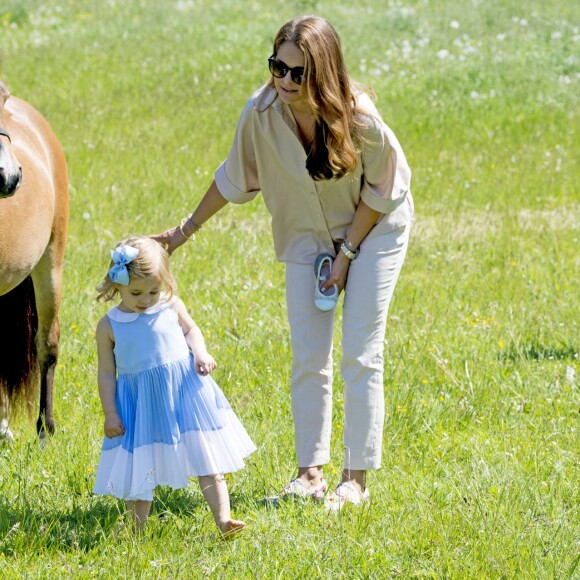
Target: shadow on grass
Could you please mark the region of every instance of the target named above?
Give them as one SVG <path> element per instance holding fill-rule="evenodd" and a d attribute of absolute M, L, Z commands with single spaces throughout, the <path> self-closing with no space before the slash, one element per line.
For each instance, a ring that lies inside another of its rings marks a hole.
<path fill-rule="evenodd" d="M 78 505 L 62 511 L 51 509 L 41 510 L 36 506 L 26 505 L 14 506 L 9 504 L 5 498 L 0 498 L 0 555 L 13 556 L 24 551 L 59 550 L 59 551 L 78 550 L 88 552 L 107 540 L 120 521 L 127 521 L 125 514 L 125 502 L 114 498 L 90 495 L 82 505 Z M 182 519 L 192 518 L 201 510 L 208 510 L 204 499 L 200 492 L 196 493 L 190 488 L 183 490 L 177 490 L 161 487 L 155 491 L 151 515 L 163 519 L 174 516 Z"/>
<path fill-rule="evenodd" d="M 577 360 L 579 356 L 580 348 L 574 345 L 564 344 L 558 346 L 554 346 L 541 344 L 536 341 L 532 341 L 527 344 L 517 345 L 513 344 L 499 354 L 499 360 L 507 360 L 515 362 L 519 360 L 541 361 L 550 360 Z"/>
<path fill-rule="evenodd" d="M 0 502 L 0 554 L 13 555 L 24 550 L 56 549 L 61 550 L 74 549 L 88 551 L 105 538 L 118 520 L 120 512 L 114 503 L 97 500 L 91 502 L 90 506 L 75 506 L 65 511 L 51 510 L 38 510 L 36 506 L 24 505 L 17 507 L 10 506 L 3 498 Z"/>
<path fill-rule="evenodd" d="M 192 481 L 188 488 L 180 490 L 174 490 L 168 487 L 157 487 L 154 493 L 154 500 L 151 513 L 160 517 L 171 515 L 176 517 L 183 518 L 193 517 L 196 512 L 201 509 L 208 509 L 204 498 L 199 490 L 199 486 L 195 489 L 196 484 Z"/>

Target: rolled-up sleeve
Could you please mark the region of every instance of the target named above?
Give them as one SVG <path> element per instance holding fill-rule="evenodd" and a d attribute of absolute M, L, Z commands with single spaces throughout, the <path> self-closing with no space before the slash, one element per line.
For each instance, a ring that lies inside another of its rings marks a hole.
<path fill-rule="evenodd" d="M 369 117 L 369 127 L 364 136 L 362 156 L 363 172 L 363 182 L 361 192 L 361 198 L 371 209 L 386 214 L 395 210 L 405 199 L 410 187 L 411 172 L 402 149 L 395 135 L 385 123 L 381 121 L 378 115 Z"/>
<path fill-rule="evenodd" d="M 253 131 L 254 131 L 253 116 L 255 109 L 251 99 L 246 105 L 239 119 L 234 140 L 226 159 L 217 169 L 214 176 L 217 187 L 224 198 L 231 202 L 240 204 L 252 201 L 260 190 L 257 167 Z"/>

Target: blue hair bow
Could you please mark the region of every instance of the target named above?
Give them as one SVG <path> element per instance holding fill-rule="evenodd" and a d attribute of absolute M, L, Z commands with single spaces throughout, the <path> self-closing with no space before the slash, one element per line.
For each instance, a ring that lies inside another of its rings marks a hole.
<path fill-rule="evenodd" d="M 111 250 L 111 257 L 114 265 L 109 270 L 109 274 L 111 281 L 128 287 L 130 280 L 127 265 L 135 259 L 139 254 L 139 250 L 133 247 L 126 245 L 117 247 L 115 250 Z"/>

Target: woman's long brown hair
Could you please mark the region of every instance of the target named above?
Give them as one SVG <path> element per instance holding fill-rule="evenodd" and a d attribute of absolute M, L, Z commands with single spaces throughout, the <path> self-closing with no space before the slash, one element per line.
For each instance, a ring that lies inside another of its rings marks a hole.
<path fill-rule="evenodd" d="M 305 68 L 302 86 L 304 99 L 312 109 L 316 119 L 315 135 L 307 153 L 306 167 L 313 179 L 319 180 L 337 178 L 353 173 L 357 166 L 362 138 L 363 121 L 356 106 L 355 94 L 364 90 L 371 92 L 368 88 L 353 81 L 349 76 L 346 68 L 338 34 L 330 23 L 318 16 L 302 16 L 287 23 L 279 30 L 274 42 L 274 56 L 284 42 L 292 42 L 303 52 L 305 60 Z M 273 86 L 273 78 L 269 81 Z"/>

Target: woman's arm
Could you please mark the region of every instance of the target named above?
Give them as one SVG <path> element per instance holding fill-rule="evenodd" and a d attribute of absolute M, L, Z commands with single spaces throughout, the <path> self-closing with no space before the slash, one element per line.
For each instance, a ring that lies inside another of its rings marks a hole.
<path fill-rule="evenodd" d="M 372 228 L 383 214 L 369 207 L 365 202 L 361 200 L 355 212 L 354 218 L 345 238 L 345 242 L 353 251 L 357 249 L 368 234 Z M 340 252 L 340 256 L 344 253 Z"/>
<path fill-rule="evenodd" d="M 176 249 L 187 241 L 194 233 L 200 229 L 202 225 L 225 206 L 229 202 L 220 194 L 214 179 L 210 186 L 202 199 L 194 211 L 185 223 L 181 226 L 171 228 L 160 234 L 151 237 L 166 247 L 170 255 Z"/>
<path fill-rule="evenodd" d="M 125 430 L 122 422 L 117 410 L 115 398 L 116 392 L 116 366 L 114 354 L 114 342 L 112 336 L 112 329 L 108 319 L 105 315 L 98 324 L 96 334 L 98 358 L 98 386 L 101 403 L 105 417 L 104 428 L 105 437 L 112 438 L 124 434 Z"/>
<path fill-rule="evenodd" d="M 347 233 L 345 240 L 348 247 L 354 251 L 359 248 L 360 245 L 372 228 L 383 214 L 369 207 L 364 201 L 360 200 L 351 225 Z M 333 284 L 337 284 L 340 290 L 344 289 L 351 260 L 341 251 L 339 251 L 333 265 L 331 274 L 328 280 L 322 285 L 323 290 L 332 287 Z"/>

